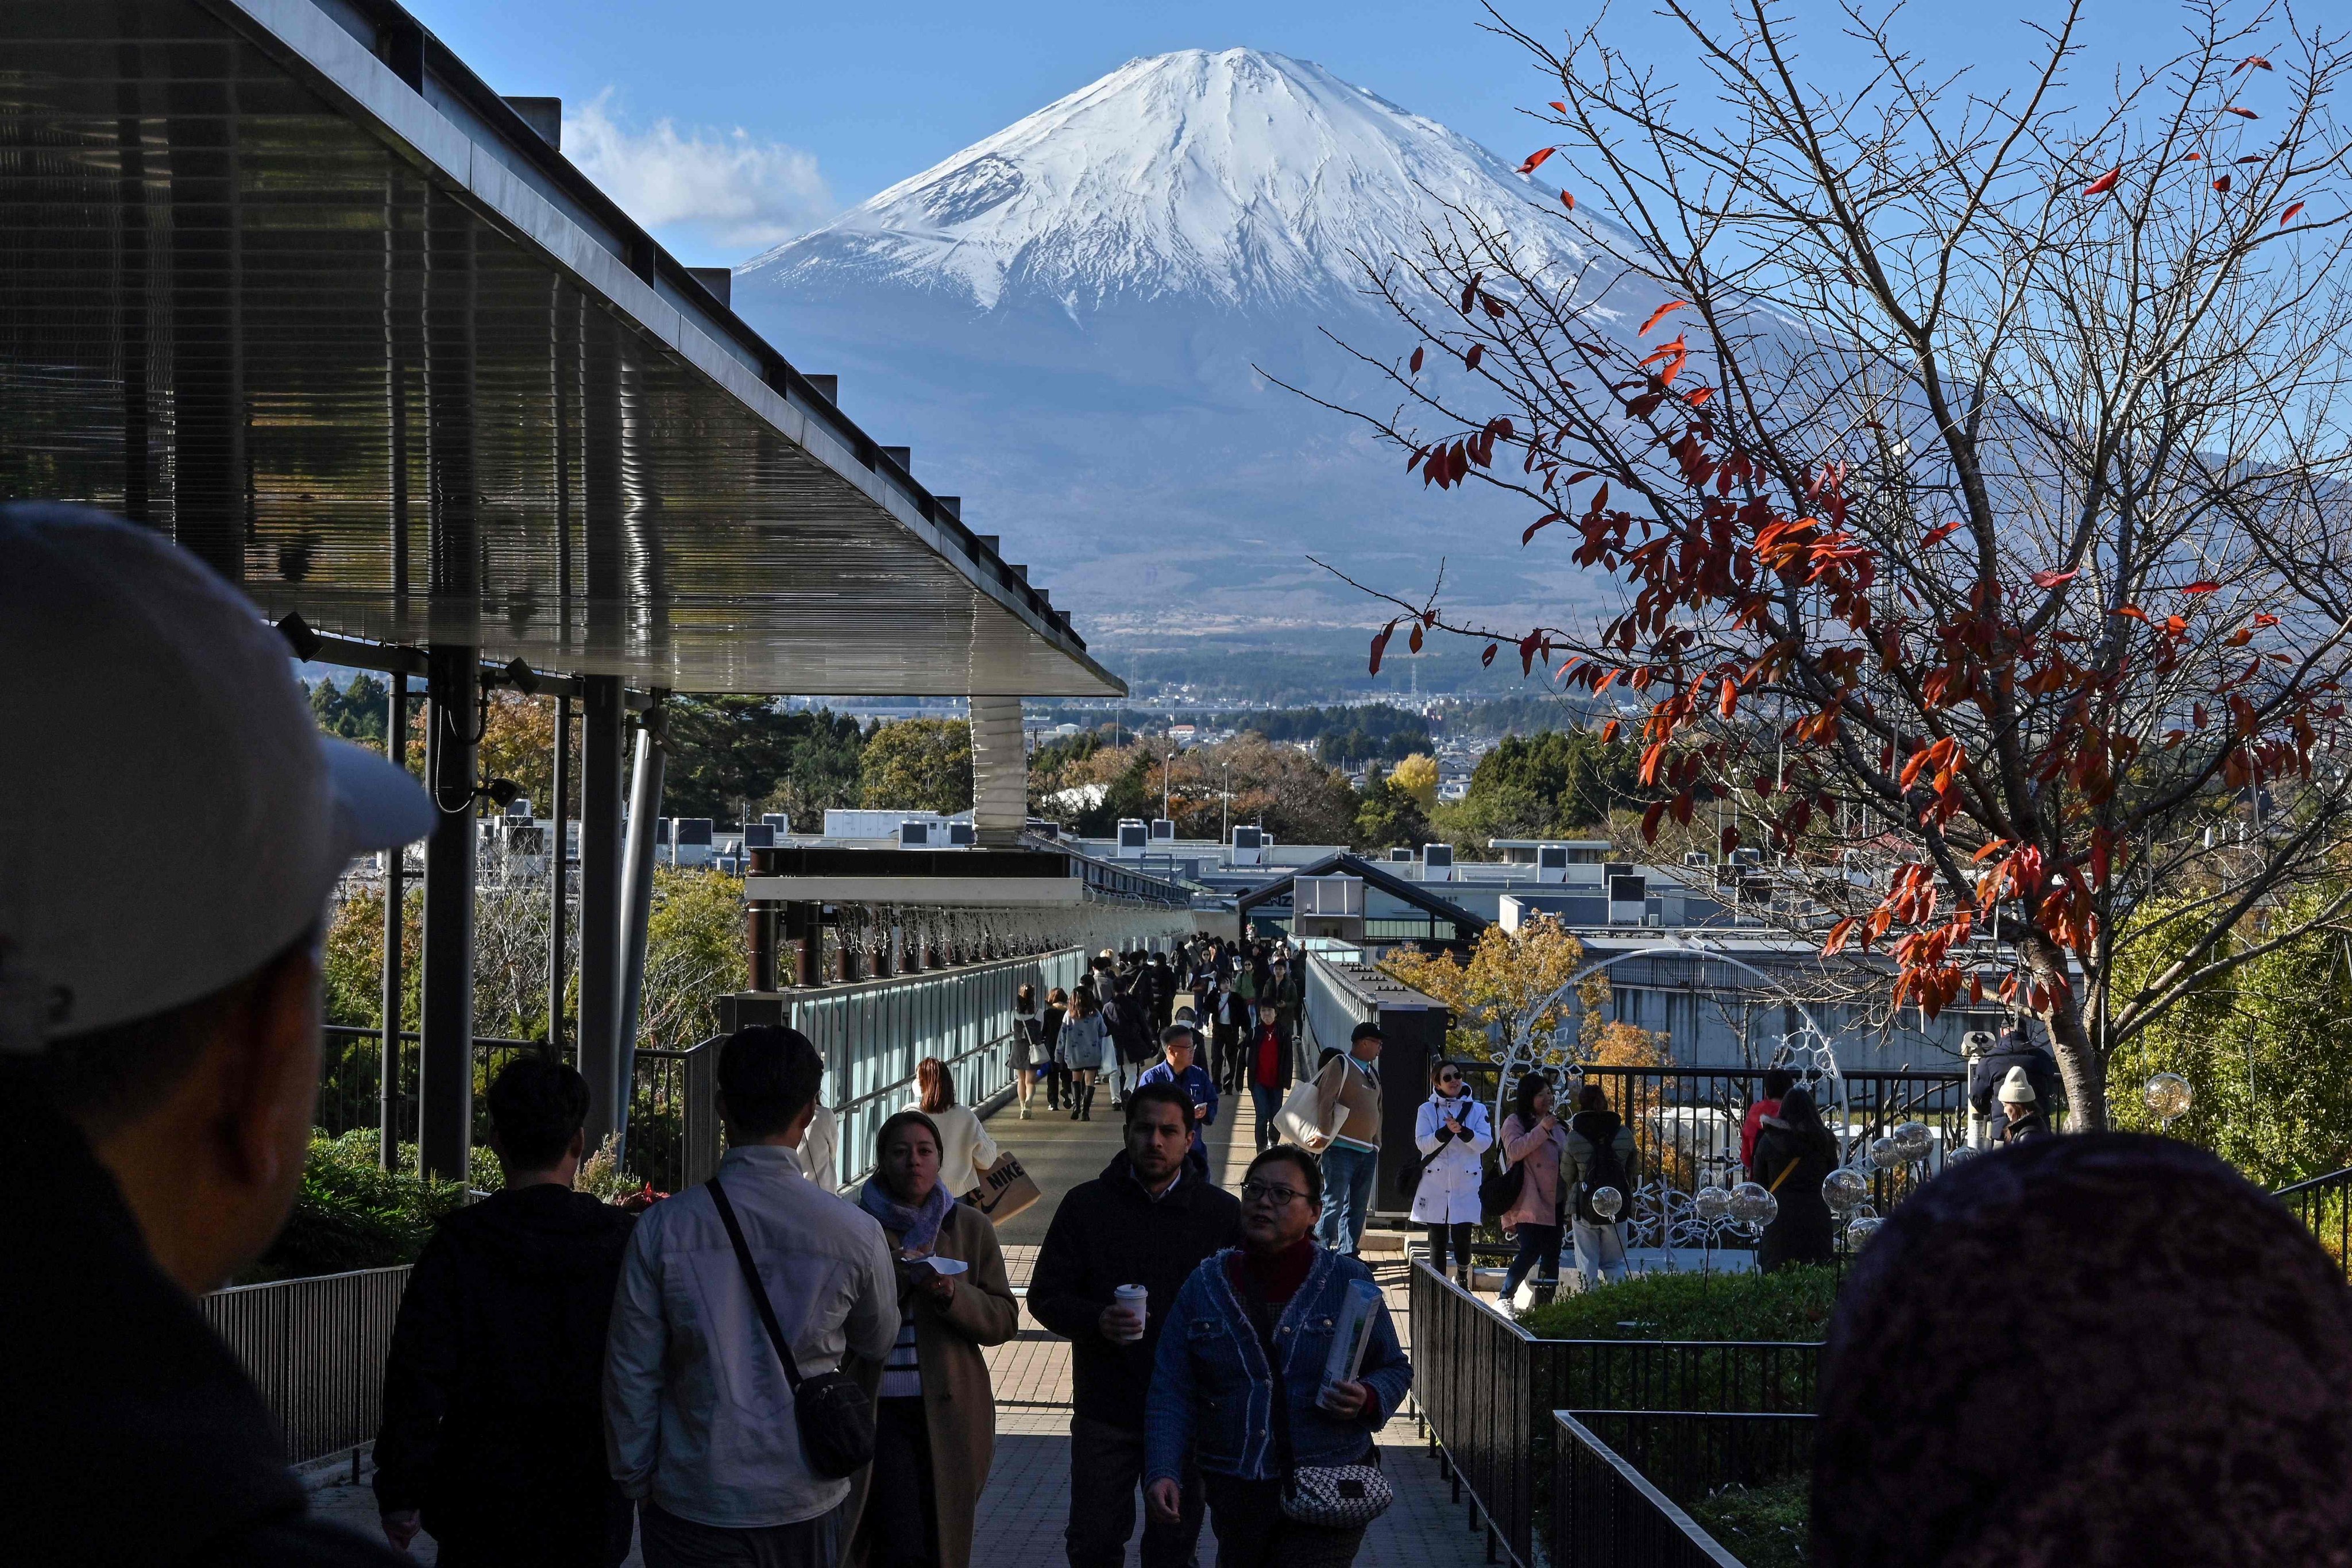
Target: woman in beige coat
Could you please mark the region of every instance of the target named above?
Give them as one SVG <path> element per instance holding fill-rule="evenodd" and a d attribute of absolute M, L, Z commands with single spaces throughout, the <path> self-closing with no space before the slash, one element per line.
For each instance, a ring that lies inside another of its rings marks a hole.
<path fill-rule="evenodd" d="M 848 1560 L 866 1568 L 968 1568 L 976 1506 L 992 1461 L 995 1408 L 982 1348 L 1010 1341 L 1017 1326 L 1017 1310 L 992 1225 L 983 1215 L 955 1199 L 940 1180 L 939 1129 L 919 1110 L 888 1118 L 877 1137 L 877 1171 L 859 1193 L 859 1205 L 881 1223 L 898 1258 L 903 1330 L 883 1369 L 877 1422 L 877 1453 L 864 1485 Z"/>

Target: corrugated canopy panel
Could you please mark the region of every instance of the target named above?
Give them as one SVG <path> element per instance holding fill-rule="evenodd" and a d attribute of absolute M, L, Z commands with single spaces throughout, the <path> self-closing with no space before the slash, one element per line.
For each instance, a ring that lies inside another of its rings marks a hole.
<path fill-rule="evenodd" d="M 489 657 L 683 690 L 1074 695 L 1121 690 L 1039 595 L 714 301 L 682 297 L 676 265 L 599 214 L 421 74 L 394 75 L 348 5 L 331 15 L 302 0 L 117 0 L 105 5 L 34 0 L 0 8 L 0 494 L 88 500 L 163 529 L 242 583 L 273 617 L 293 609 L 320 630 L 391 642 L 476 641 Z"/>

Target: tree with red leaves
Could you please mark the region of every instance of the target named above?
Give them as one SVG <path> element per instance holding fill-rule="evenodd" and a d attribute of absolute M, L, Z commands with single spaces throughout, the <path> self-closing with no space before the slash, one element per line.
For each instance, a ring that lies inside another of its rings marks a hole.
<path fill-rule="evenodd" d="M 2088 117 L 2062 108 L 2076 14 L 2037 32 L 2037 59 L 2014 93 L 1968 96 L 1875 27 L 1868 84 L 1842 97 L 1801 81 L 1781 14 L 1750 2 L 1721 30 L 1675 5 L 1702 79 L 1689 96 L 1589 32 L 1559 52 L 1499 21 L 1567 89 L 1538 119 L 1581 190 L 1528 216 L 1571 226 L 1584 266 L 1525 267 L 1511 236 L 1465 213 L 1397 258 L 1366 258 L 1370 286 L 1415 335 L 1409 360 L 1355 352 L 1398 389 L 1395 413 L 1349 412 L 1402 450 L 1425 488 L 1495 485 L 1530 506 L 1523 544 L 1563 548 L 1622 595 L 1595 624 L 1503 627 L 1373 586 L 1398 612 L 1371 641 L 1375 668 L 1393 635 L 1465 634 L 1638 721 L 1646 832 L 1725 800 L 1777 850 L 1824 954 L 1882 954 L 1898 1008 L 1997 997 L 2047 1026 L 2078 1128 L 2105 1125 L 2107 1058 L 2202 984 L 2352 910 L 2343 687 L 2352 658 L 2352 521 L 2346 434 L 2347 139 L 2330 107 L 2348 64 L 2341 41 L 2215 5 L 2189 8 L 2190 47 Z M 1836 852 L 1866 842 L 1896 850 L 1864 889 Z M 2178 957 L 2121 989 L 2133 944 L 2159 940 Z"/>

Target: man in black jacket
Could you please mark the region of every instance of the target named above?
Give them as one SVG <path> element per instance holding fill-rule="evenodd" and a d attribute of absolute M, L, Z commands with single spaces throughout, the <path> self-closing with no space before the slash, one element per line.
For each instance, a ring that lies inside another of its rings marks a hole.
<path fill-rule="evenodd" d="M 13 1206 L 0 1318 L 0 1555 L 12 1568 L 397 1563 L 383 1546 L 310 1517 L 271 1411 L 197 1304 L 262 1256 L 299 1193 L 318 1089 L 324 910 L 354 855 L 415 841 L 434 826 L 425 793 L 383 759 L 320 736 L 281 640 L 251 601 L 162 534 L 75 508 L 0 508 L 0 1160 L 38 1195 Z M 171 851 L 144 864 L 135 898 L 92 872 L 87 844 L 51 826 L 58 812 L 106 822 L 150 813 L 164 799 L 176 829 Z M 138 721 L 121 722 L 123 694 L 136 693 Z"/>
<path fill-rule="evenodd" d="M 1171 1083 L 1138 1088 L 1127 1104 L 1126 1148 L 1097 1178 L 1066 1194 L 1037 1256 L 1027 1299 L 1031 1312 L 1045 1328 L 1072 1342 L 1075 1390 L 1070 1511 L 1066 1541 L 1070 1568 L 1118 1568 L 1132 1528 L 1144 1455 L 1145 1401 L 1164 1314 L 1185 1279 L 1208 1257 L 1240 1241 L 1239 1202 L 1185 1167 L 1193 1115 L 1188 1094 Z M 1172 1525 L 1147 1520 L 1141 1544 L 1141 1568 L 1188 1568 L 1202 1524 L 1200 1479 L 1195 1471 L 1185 1478 L 1181 1519 Z M 1141 1285 L 1148 1293 L 1144 1320 L 1139 1324 L 1116 1303 L 1115 1291 L 1124 1285 Z"/>
<path fill-rule="evenodd" d="M 445 1565 L 617 1565 L 628 1552 L 632 1511 L 607 1471 L 602 1430 L 601 1388 L 606 1327 L 634 1217 L 572 1187 L 583 1151 L 589 1086 L 576 1070 L 541 1056 L 511 1060 L 488 1090 L 494 1148 L 507 1176 L 503 1191 L 443 1219 L 412 1270 L 388 1356 L 375 1490 L 387 1540 L 405 1548 L 421 1525 L 436 1539 Z"/>
<path fill-rule="evenodd" d="M 2046 1047 L 2033 1043 L 2023 1024 L 2005 1030 L 1976 1064 L 1970 1088 L 1970 1102 L 1978 1114 L 1998 1123 L 2003 1114 L 1996 1106 L 1994 1097 L 2013 1068 L 2022 1068 L 2035 1096 L 2034 1109 L 2042 1115 L 2046 1129 L 2049 1118 L 2063 1101 L 2063 1079 L 2055 1058 Z"/>

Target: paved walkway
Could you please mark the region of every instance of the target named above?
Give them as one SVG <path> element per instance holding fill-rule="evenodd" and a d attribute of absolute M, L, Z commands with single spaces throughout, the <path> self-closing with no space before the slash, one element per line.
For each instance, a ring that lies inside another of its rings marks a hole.
<path fill-rule="evenodd" d="M 995 1463 L 977 1518 L 971 1568 L 1054 1568 L 1064 1561 L 1063 1531 L 1067 1515 L 1069 1355 L 1067 1342 L 1047 1333 L 1024 1312 L 1016 1339 L 988 1352 L 1000 1414 Z M 1465 1508 L 1454 1504 L 1411 1415 L 1394 1418 L 1380 1437 L 1382 1461 L 1398 1498 L 1395 1507 L 1370 1528 L 1357 1562 L 1365 1568 L 1469 1568 L 1485 1563 L 1484 1536 L 1472 1528 Z M 1105 1091 L 1098 1091 L 1095 1121 L 1080 1123 L 1044 1110 L 1042 1096 L 1027 1123 L 1008 1108 L 990 1120 L 1000 1144 L 1017 1152 L 1045 1194 L 1044 1200 L 1001 1228 L 1009 1270 L 1016 1290 L 1024 1290 L 1034 1257 L 1062 1193 L 1098 1174 L 1119 1146 L 1118 1120 Z M 1222 1101 L 1226 1115 L 1209 1136 L 1212 1168 L 1227 1186 L 1236 1188 L 1255 1148 L 1254 1118 L 1245 1096 Z M 324 1486 L 313 1497 L 318 1510 L 373 1534 L 375 1510 L 365 1486 Z M 1400 1332 L 1409 1338 L 1402 1259 L 1378 1266 Z M 1215 1563 L 1213 1530 L 1204 1533 L 1200 1557 L 1203 1568 Z M 417 1561 L 436 1561 L 429 1537 L 418 1538 Z M 640 1568 L 641 1559 L 632 1552 L 628 1568 Z"/>

